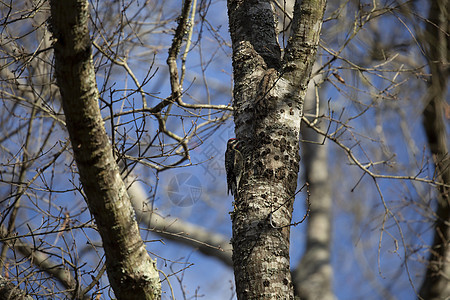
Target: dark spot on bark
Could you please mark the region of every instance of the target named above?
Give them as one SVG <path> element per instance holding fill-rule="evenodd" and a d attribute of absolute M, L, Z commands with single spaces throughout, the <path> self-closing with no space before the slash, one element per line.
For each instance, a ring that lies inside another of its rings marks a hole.
<path fill-rule="evenodd" d="M 296 176 L 292 176 L 294 175 L 290 172 L 288 176 L 287 175 L 288 181 L 289 182 L 294 182 L 292 181 L 296 179 Z"/>
<path fill-rule="evenodd" d="M 274 171 L 270 169 L 266 169 L 264 172 L 264 177 L 269 179 L 274 177 Z"/>
<path fill-rule="evenodd" d="M 274 158 L 274 160 L 279 160 L 281 158 L 277 155 L 275 155 Z"/>
<path fill-rule="evenodd" d="M 278 179 L 282 179 L 286 176 L 284 176 L 284 172 L 283 168 L 278 168 L 275 172 L 275 177 Z"/>
<path fill-rule="evenodd" d="M 284 113 L 285 111 L 286 110 L 282 109 L 281 108 L 280 113 Z"/>
<path fill-rule="evenodd" d="M 294 106 L 293 105 L 290 101 L 287 105 L 290 107 Z"/>
<path fill-rule="evenodd" d="M 268 280 L 265 280 L 263 283 L 264 286 L 267 287 L 271 284 L 270 283 Z"/>
<path fill-rule="evenodd" d="M 283 284 L 286 285 L 290 284 L 289 283 L 289 280 L 286 278 L 283 279 Z"/>

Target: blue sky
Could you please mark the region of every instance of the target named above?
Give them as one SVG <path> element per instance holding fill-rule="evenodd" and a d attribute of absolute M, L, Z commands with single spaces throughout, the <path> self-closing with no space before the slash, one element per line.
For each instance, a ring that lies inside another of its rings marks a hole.
<path fill-rule="evenodd" d="M 409 276 L 417 289 L 425 266 L 419 260 L 424 251 L 419 247 L 431 241 L 431 225 L 422 207 L 428 205 L 433 191 L 428 185 L 394 180 L 377 180 L 384 198 L 379 195 L 372 179 L 366 176 L 358 183 L 362 175 L 361 169 L 351 165 L 342 149 L 327 141 L 329 145 L 329 170 L 334 196 L 332 262 L 334 274 L 334 290 L 339 299 L 385 299 L 380 287 L 387 287 L 394 299 L 412 299 L 415 295 L 408 278 L 404 262 L 405 256 L 402 235 L 407 245 Z M 414 81 L 409 73 L 395 75 L 399 65 L 388 64 L 376 70 L 358 71 L 347 60 L 368 68 L 380 63 L 367 60 L 375 29 L 366 24 L 342 52 L 343 60 L 338 59 L 325 70 L 327 75 L 337 72 L 345 81 L 344 85 L 331 76 L 322 86 L 321 96 L 329 101 L 330 110 L 321 112 L 333 117 L 331 131 L 344 123 L 349 126 L 342 139 L 347 146 L 359 145 L 354 150 L 358 158 L 365 162 L 392 159 L 387 163 L 378 165 L 373 169 L 382 174 L 410 175 L 418 172 L 424 153 L 425 142 L 420 119 L 420 101 L 425 85 L 419 80 Z M 154 203 L 160 214 L 179 218 L 231 237 L 231 221 L 228 213 L 232 210 L 232 197 L 226 195 L 226 184 L 223 159 L 227 140 L 235 135 L 232 117 L 218 127 L 202 132 L 189 143 L 198 146 L 191 151 L 192 166 L 172 169 L 159 173 L 146 167 L 139 166 L 134 170 L 145 184 L 150 200 L 158 181 Z M 225 1 L 211 2 L 204 23 L 197 13 L 193 36 L 192 47 L 187 56 L 184 101 L 190 103 L 207 103 L 208 97 L 212 104 L 230 104 L 232 97 L 232 62 Z M 26 198 L 27 207 L 21 216 L 24 221 L 17 226 L 19 234 L 28 233 L 27 222 L 34 228 L 59 227 L 65 211 L 69 212 L 73 225 L 79 225 L 92 219 L 82 197 L 76 189 L 80 187 L 70 156 L 63 154 L 58 161 L 57 168 L 41 175 L 31 187 L 33 191 Z M 191 264 L 185 271 L 181 284 L 188 298 L 195 299 L 196 290 L 206 299 L 232 299 L 234 283 L 232 270 L 217 259 L 205 256 L 193 249 L 168 240 L 148 242 L 147 249 L 158 256 L 158 265 L 167 275 L 184 268 L 186 260 Z M 144 88 L 149 107 L 170 95 L 166 58 L 176 22 L 170 22 L 133 41 L 134 48 L 118 49 L 124 53 L 130 49 L 128 63 L 141 83 L 148 74 L 155 74 Z M 94 61 L 100 67 L 97 76 L 98 86 L 105 91 L 101 95 L 104 101 L 116 101 L 113 106 L 115 112 L 141 106 L 141 100 L 130 77 L 118 65 L 110 70 L 102 65 L 108 61 L 104 59 Z M 86 243 L 99 243 L 99 236 L 91 229 L 78 230 L 62 236 L 55 234 L 46 235 L 49 244 L 54 243 L 64 249 L 77 249 L 83 254 L 76 258 L 64 253 L 65 258 L 78 265 L 87 264 L 81 269 L 88 271 L 96 265 L 103 251 L 83 253 Z M 193 174 L 201 184 L 201 197 L 191 207 L 175 206 L 167 192 L 170 181 L 180 173 Z M 340 48 L 352 31 L 353 9 L 346 7 L 339 18 L 325 23 L 322 36 L 322 46 L 336 50 Z M 128 135 L 128 142 L 124 147 L 129 147 L 142 130 L 146 130 L 143 141 L 149 142 L 155 136 L 158 126 L 152 115 L 133 123 L 134 115 L 120 117 L 121 126 L 117 133 Z M 171 110 L 167 127 L 180 135 L 208 119 L 208 110 L 189 112 L 175 106 Z M 389 44 L 399 36 L 403 41 L 411 41 L 410 33 L 393 13 L 376 21 L 381 40 Z M 305 223 L 291 229 L 291 264 L 295 267 L 304 252 Z M 2 157 L 13 162 L 19 153 L 24 134 L 3 144 L 15 149 L 16 153 L 3 153 Z M 179 2 L 168 2 L 161 12 L 161 20 L 170 20 L 180 12 Z M 304 194 L 298 194 L 292 219 L 299 220 L 305 215 Z M 60 129 L 52 138 L 52 148 L 46 149 L 53 155 L 67 138 L 64 131 Z M 379 243 L 385 210 L 382 204 L 382 198 L 394 214 L 398 223 L 389 214 L 384 227 L 383 238 Z M 147 23 L 140 29 L 152 28 L 150 22 L 157 20 L 156 12 L 143 10 L 141 14 L 148 14 Z M 182 290 L 176 278 L 170 278 L 177 299 L 183 299 Z M 11 128 L 25 123 L 19 118 L 27 116 L 28 110 L 22 109 L 17 123 L 10 123 Z M 319 54 L 323 64 L 333 57 L 322 49 Z M 388 89 L 386 93 L 378 92 L 389 86 L 393 79 L 403 84 Z M 408 50 L 420 58 L 420 51 L 413 43 Z M 129 16 L 141 8 L 142 2 L 127 10 Z M 176 161 L 174 157 L 166 160 L 155 158 L 151 162 L 165 163 Z M 36 129 L 36 136 L 49 129 L 48 124 Z M 144 234 L 145 240 L 159 240 L 158 235 Z M 158 155 L 159 148 L 153 147 L 145 155 Z M 432 176 L 433 169 L 427 168 L 420 177 Z M 47 194 L 42 188 L 50 184 L 55 192 Z M 2 184 L 2 194 L 8 194 L 12 188 Z M 168 285 L 164 283 L 165 299 L 170 299 Z M 28 180 L 37 173 L 34 166 L 27 175 Z M 304 183 L 301 166 L 298 187 Z M 103 104 L 103 116 L 108 116 L 110 112 Z M 128 154 L 137 156 L 140 152 L 133 148 Z M 59 104 L 55 101 L 48 104 L 57 110 Z M 334 11 L 330 6 L 326 17 L 332 16 Z M 412 140 L 406 139 L 404 124 Z M 214 116 L 220 117 L 225 112 L 214 112 Z M 126 34 L 133 34 L 129 27 L 125 27 Z M 96 31 L 94 38 L 100 43 L 100 37 Z M 106 128 L 111 133 L 111 125 L 106 121 Z M 33 203 L 39 197 L 44 198 L 43 202 Z M 367 85 L 363 77 L 370 79 L 371 85 Z M 369 107 L 361 117 L 353 118 Z M 411 140 L 418 147 L 411 149 Z M 159 47 L 150 49 L 146 43 Z M 174 142 L 165 136 L 164 142 Z M 43 214 L 41 210 L 46 210 L 52 214 Z M 121 140 L 116 132 L 116 142 Z M 87 273 L 85 285 L 90 279 Z"/>

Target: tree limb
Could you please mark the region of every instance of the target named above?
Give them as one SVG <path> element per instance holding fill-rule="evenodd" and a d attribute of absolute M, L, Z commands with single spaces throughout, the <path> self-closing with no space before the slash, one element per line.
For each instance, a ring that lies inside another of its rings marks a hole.
<path fill-rule="evenodd" d="M 82 184 L 90 211 L 94 217 L 101 236 L 106 257 L 107 272 L 110 283 L 117 297 L 121 299 L 159 299 L 161 294 L 160 279 L 154 262 L 148 254 L 142 241 L 126 187 L 120 175 L 118 166 L 113 155 L 112 147 L 105 129 L 99 107 L 97 90 L 88 25 L 89 14 L 88 1 L 82 0 L 57 1 L 50 1 L 51 11 L 50 28 L 53 34 L 55 55 L 55 67 L 57 82 L 60 90 L 67 126 Z"/>

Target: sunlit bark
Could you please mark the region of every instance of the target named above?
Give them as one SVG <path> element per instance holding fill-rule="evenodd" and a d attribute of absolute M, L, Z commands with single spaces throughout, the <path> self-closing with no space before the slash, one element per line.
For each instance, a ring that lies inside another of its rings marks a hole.
<path fill-rule="evenodd" d="M 231 216 L 233 224 L 233 261 L 238 299 L 294 299 L 290 270 L 289 248 L 290 242 L 290 226 L 299 170 L 299 146 L 300 122 L 305 94 L 317 48 L 326 1 L 296 1 L 291 35 L 283 58 L 278 44 L 274 14 L 270 1 L 235 1 L 231 0 L 227 2 L 233 51 L 235 125 L 237 138 L 241 140 L 244 146 L 245 168 L 238 195 L 235 199 L 235 208 Z"/>

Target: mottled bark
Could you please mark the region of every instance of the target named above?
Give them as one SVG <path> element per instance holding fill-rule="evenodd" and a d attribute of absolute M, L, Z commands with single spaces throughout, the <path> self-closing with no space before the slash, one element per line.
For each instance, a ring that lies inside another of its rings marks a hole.
<path fill-rule="evenodd" d="M 450 158 L 448 153 L 446 125 L 444 119 L 444 113 L 447 90 L 447 85 L 449 70 L 449 41 L 448 37 L 450 9 L 449 1 L 432 0 L 429 13 L 429 17 L 422 41 L 427 49 L 427 58 L 431 73 L 431 77 L 425 98 L 425 107 L 423 113 L 423 122 L 430 150 L 434 160 L 436 180 L 448 186 L 438 186 L 436 216 L 433 245 L 431 246 L 426 275 L 420 290 L 420 296 L 424 299 L 450 299 L 450 199 L 449 195 L 450 175 Z"/>
<path fill-rule="evenodd" d="M 68 130 L 83 189 L 87 197 L 88 206 L 95 219 L 103 243 L 106 259 L 108 278 L 117 298 L 122 299 L 158 299 L 160 295 L 160 281 L 154 262 L 149 256 L 142 241 L 125 184 L 121 178 L 103 122 L 99 109 L 98 98 L 88 26 L 89 11 L 87 0 L 56 1 L 51 1 L 51 17 L 50 24 L 54 40 L 56 78 L 60 91 Z"/>
<path fill-rule="evenodd" d="M 289 242 L 290 226 L 300 161 L 299 150 L 300 119 L 302 114 L 303 102 L 317 48 L 325 5 L 325 1 L 297 1 L 294 10 L 294 17 L 290 39 L 283 58 L 278 44 L 274 15 L 270 1 L 244 1 L 228 0 L 228 10 L 233 51 L 234 97 L 234 112 L 237 138 L 243 142 L 243 152 L 246 162 L 238 196 L 235 200 L 235 209 L 231 215 L 233 226 L 233 262 L 238 299 L 294 299 L 293 288 L 290 272 L 289 253 Z"/>

